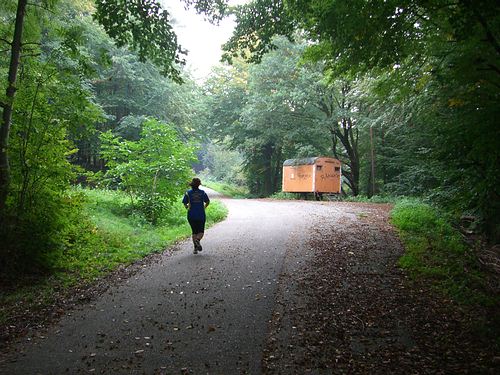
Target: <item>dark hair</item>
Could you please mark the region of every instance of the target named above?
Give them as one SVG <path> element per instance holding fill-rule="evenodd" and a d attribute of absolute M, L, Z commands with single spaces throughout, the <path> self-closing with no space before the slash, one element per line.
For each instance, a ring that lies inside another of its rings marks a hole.
<path fill-rule="evenodd" d="M 194 188 L 198 188 L 201 184 L 201 180 L 198 178 L 193 178 L 191 182 L 190 181 L 189 185 Z"/>

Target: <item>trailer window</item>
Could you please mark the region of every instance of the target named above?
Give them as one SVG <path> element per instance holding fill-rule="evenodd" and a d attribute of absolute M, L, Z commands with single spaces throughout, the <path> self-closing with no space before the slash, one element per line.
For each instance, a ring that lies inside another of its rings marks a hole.
<path fill-rule="evenodd" d="M 317 165 L 316 168 L 316 170 L 321 171 L 322 170 L 322 166 L 321 165 Z"/>
<path fill-rule="evenodd" d="M 335 171 L 338 172 L 340 171 L 340 167 L 335 167 Z"/>

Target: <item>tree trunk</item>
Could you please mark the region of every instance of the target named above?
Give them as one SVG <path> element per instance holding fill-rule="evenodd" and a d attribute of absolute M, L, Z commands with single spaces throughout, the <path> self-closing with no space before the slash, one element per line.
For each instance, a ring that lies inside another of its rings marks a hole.
<path fill-rule="evenodd" d="M 274 172 L 273 185 L 273 193 L 277 192 L 278 191 L 282 189 L 278 189 L 281 183 L 282 161 L 283 163 L 282 156 L 282 147 L 277 147 L 274 158 L 275 160 Z"/>
<path fill-rule="evenodd" d="M 370 197 L 376 194 L 375 175 L 375 156 L 374 145 L 373 132 L 373 128 L 374 127 L 370 126 L 370 144 L 371 164 L 371 192 Z"/>
<path fill-rule="evenodd" d="M 351 157 L 351 183 L 352 195 L 355 196 L 359 195 L 359 161 L 357 158 Z"/>
<path fill-rule="evenodd" d="M 20 60 L 22 44 L 22 34 L 26 8 L 27 0 L 18 0 L 16 19 L 13 40 L 11 44 L 11 55 L 8 76 L 8 82 L 6 92 L 6 101 L 2 105 L 3 109 L 1 126 L 0 131 L 0 217 L 2 217 L 6 207 L 6 202 L 10 187 L 10 168 L 8 154 L 9 135 L 12 121 L 12 116 L 14 101 L 16 90 L 16 83 Z"/>
<path fill-rule="evenodd" d="M 264 197 L 272 194 L 273 186 L 272 188 L 273 182 L 273 165 L 272 161 L 273 151 L 273 144 L 266 144 L 263 148 L 263 185 L 261 193 Z"/>
<path fill-rule="evenodd" d="M 329 124 L 329 128 L 332 144 L 332 152 L 335 158 L 339 159 L 349 169 L 344 169 L 343 174 L 347 180 L 347 184 L 351 189 L 352 194 L 356 197 L 359 193 L 359 177 L 360 171 L 358 145 L 359 136 L 358 131 L 352 118 L 348 116 L 341 117 L 336 120 L 333 106 L 337 107 L 340 112 L 350 111 L 352 105 L 349 101 L 347 96 L 351 88 L 347 82 L 343 82 L 340 89 L 340 98 L 335 98 L 335 94 L 331 97 L 332 103 L 320 102 L 318 108 L 324 113 Z M 340 144 L 344 150 L 340 152 L 337 148 Z"/>
<path fill-rule="evenodd" d="M 389 180 L 387 168 L 385 158 L 383 157 L 382 159 L 381 168 L 379 166 L 379 171 L 381 170 L 382 174 L 383 182 L 383 186 L 385 186 Z M 386 150 L 385 152 L 386 146 L 386 142 L 384 126 L 382 124 L 380 135 L 380 147 L 383 153 L 380 155 L 385 156 Z"/>

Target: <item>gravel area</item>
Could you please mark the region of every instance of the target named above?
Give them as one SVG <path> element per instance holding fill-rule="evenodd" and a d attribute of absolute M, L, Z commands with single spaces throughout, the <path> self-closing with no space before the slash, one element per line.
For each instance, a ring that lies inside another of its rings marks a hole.
<path fill-rule="evenodd" d="M 389 206 L 352 203 L 329 203 L 341 212 L 333 216 L 328 210 L 318 211 L 306 254 L 290 249 L 277 296 L 277 307 L 274 312 L 262 372 L 269 374 L 500 374 L 500 356 L 495 350 L 495 342 L 498 338 L 481 335 L 477 330 L 478 324 L 492 319 L 498 311 L 464 309 L 422 284 L 413 283 L 396 263 L 404 250 L 388 221 Z"/>

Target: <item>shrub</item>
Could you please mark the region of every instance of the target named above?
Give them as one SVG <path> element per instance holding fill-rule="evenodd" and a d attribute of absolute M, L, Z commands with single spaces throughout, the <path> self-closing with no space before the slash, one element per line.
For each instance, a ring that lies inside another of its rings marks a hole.
<path fill-rule="evenodd" d="M 109 131 L 101 135 L 102 148 L 101 153 L 107 163 L 108 169 L 102 180 L 109 185 L 116 185 L 138 201 L 136 206 L 150 222 L 156 223 L 163 211 L 175 201 L 184 188 L 191 173 L 191 162 L 195 160 L 194 149 L 180 141 L 175 130 L 170 126 L 153 119 L 148 119 L 143 126 L 141 137 L 138 141 L 129 141 L 116 136 Z"/>

